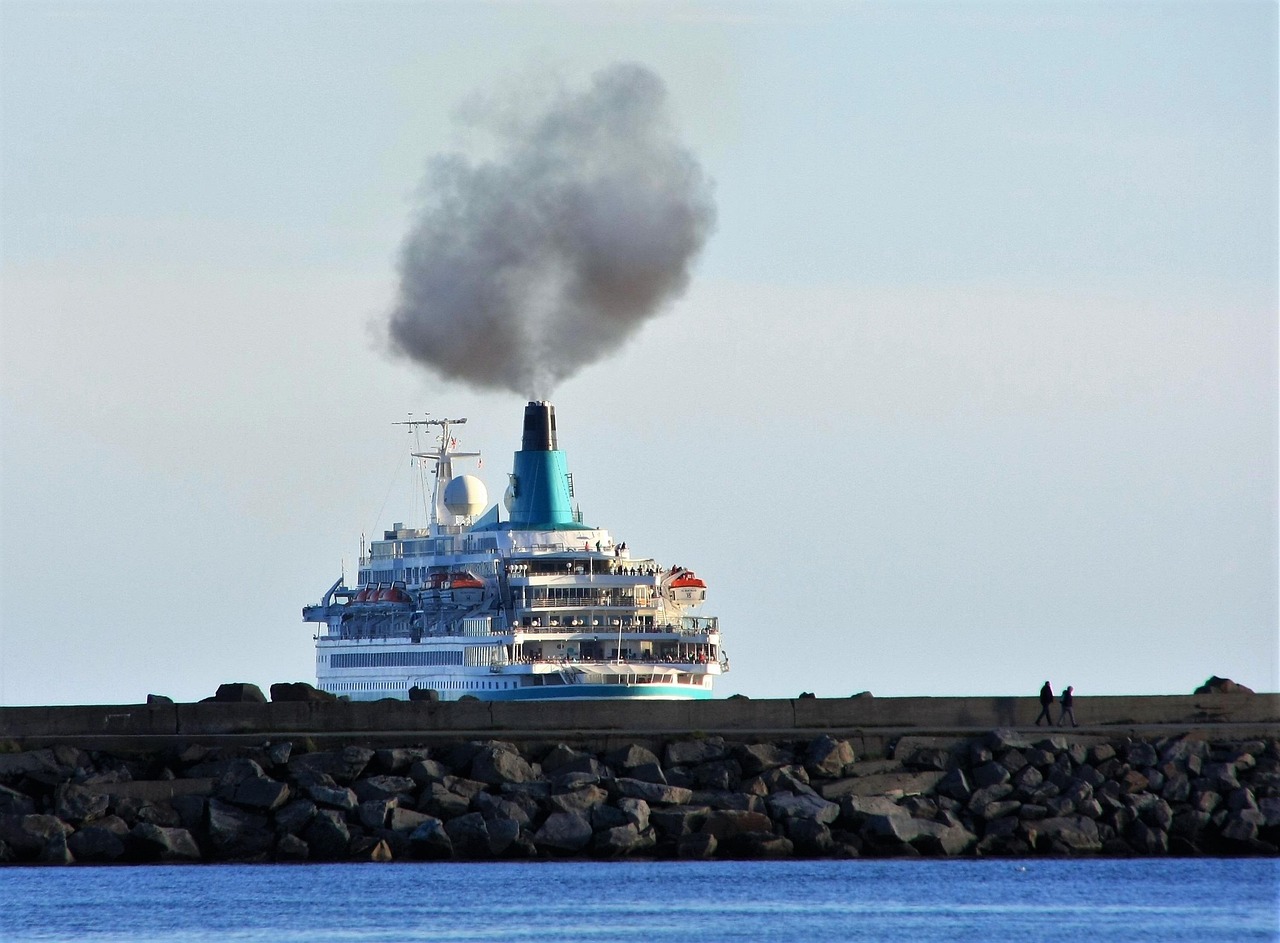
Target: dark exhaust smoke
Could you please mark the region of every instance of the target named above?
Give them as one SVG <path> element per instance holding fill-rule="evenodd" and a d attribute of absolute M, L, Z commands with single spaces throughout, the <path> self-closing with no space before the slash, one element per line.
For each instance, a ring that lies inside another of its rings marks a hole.
<path fill-rule="evenodd" d="M 476 162 L 459 155 L 441 155 L 430 161 L 421 208 L 401 249 L 399 298 L 388 323 L 392 349 L 440 373 L 480 387 L 507 389 L 534 400 L 546 399 L 558 383 L 621 345 L 649 318 L 686 289 L 691 264 L 715 225 L 711 185 L 694 157 L 678 140 L 667 111 L 665 85 L 651 70 L 636 64 L 616 64 L 597 73 L 584 91 L 560 90 L 531 108 L 525 101 L 492 105 L 482 116 L 497 138 L 494 158 Z"/>

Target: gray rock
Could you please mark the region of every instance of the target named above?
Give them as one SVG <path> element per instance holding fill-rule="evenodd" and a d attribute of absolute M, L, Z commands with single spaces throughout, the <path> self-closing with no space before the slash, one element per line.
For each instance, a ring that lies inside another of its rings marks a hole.
<path fill-rule="evenodd" d="M 1131 766 L 1137 768 L 1146 768 L 1155 766 L 1159 760 L 1155 749 L 1151 744 L 1142 741 L 1130 741 L 1125 748 L 1125 760 Z"/>
<path fill-rule="evenodd" d="M 554 811 L 575 813 L 589 818 L 592 809 L 604 803 L 608 798 L 608 792 L 596 786 L 589 786 L 585 788 L 551 796 L 548 802 Z"/>
<path fill-rule="evenodd" d="M 967 808 L 975 812 L 994 802 L 1003 800 L 1013 792 L 1013 787 L 1007 784 L 998 784 L 975 790 L 970 796 L 967 802 Z"/>
<path fill-rule="evenodd" d="M 707 818 L 711 810 L 704 806 L 673 806 L 650 810 L 649 820 L 651 824 L 663 837 L 677 839 L 699 830 Z"/>
<path fill-rule="evenodd" d="M 699 787 L 703 789 L 722 791 L 736 791 L 741 781 L 742 770 L 738 761 L 731 758 L 701 764 L 691 769 L 690 774 Z"/>
<path fill-rule="evenodd" d="M 1242 810 L 1230 812 L 1226 818 L 1221 831 L 1222 838 L 1232 842 L 1243 843 L 1253 843 L 1258 837 L 1258 828 L 1265 824 L 1266 818 L 1258 809 L 1242 809 Z"/>
<path fill-rule="evenodd" d="M 491 838 L 486 821 L 480 813 L 472 812 L 446 822 L 444 827 L 452 843 L 455 855 L 465 858 L 488 858 L 492 853 L 490 846 Z"/>
<path fill-rule="evenodd" d="M 181 828 L 167 828 L 148 823 L 139 823 L 128 834 L 128 846 L 133 855 L 144 861 L 179 862 L 195 862 L 203 859 L 200 850 L 190 832 Z"/>
<path fill-rule="evenodd" d="M 770 796 L 767 802 L 770 816 L 775 819 L 807 818 L 829 825 L 838 818 L 841 806 L 813 795 L 778 793 Z"/>
<path fill-rule="evenodd" d="M 278 830 L 288 834 L 298 834 L 310 821 L 317 811 L 317 806 L 312 802 L 305 799 L 298 799 L 277 810 L 274 816 L 275 825 Z"/>
<path fill-rule="evenodd" d="M 1031 747 L 1031 743 L 1019 731 L 1007 728 L 999 728 L 988 733 L 984 739 L 985 745 L 995 754 L 1000 754 L 1008 750 L 1025 750 Z"/>
<path fill-rule="evenodd" d="M 579 814 L 568 812 L 555 812 L 550 815 L 533 837 L 534 843 L 539 849 L 554 853 L 571 853 L 583 850 L 592 839 L 593 830 L 589 821 Z"/>
<path fill-rule="evenodd" d="M 615 770 L 629 771 L 639 767 L 651 764 L 660 766 L 659 758 L 650 750 L 642 746 L 634 744 L 630 744 L 608 752 L 604 758 L 606 763 Z"/>
<path fill-rule="evenodd" d="M 337 696 L 331 693 L 320 690 L 306 682 L 283 682 L 270 685 L 270 697 L 272 702 L 329 702 L 338 700 Z"/>
<path fill-rule="evenodd" d="M 347 856 L 351 835 L 343 816 L 338 811 L 330 809 L 320 809 L 306 827 L 301 837 L 306 841 L 312 858 L 320 860 L 344 860 Z"/>
<path fill-rule="evenodd" d="M 409 776 L 420 786 L 436 782 L 442 783 L 445 778 L 451 774 L 449 769 L 444 764 L 434 760 L 422 759 L 412 762 L 409 769 Z"/>
<path fill-rule="evenodd" d="M 650 808 L 647 802 L 642 799 L 628 798 L 621 798 L 615 803 L 620 812 L 626 815 L 629 821 L 634 824 L 639 832 L 644 832 L 649 828 Z M 1280 816 L 1280 807 L 1276 813 Z"/>
<path fill-rule="evenodd" d="M 518 802 L 488 793 L 481 793 L 475 797 L 471 806 L 491 822 L 497 819 L 513 821 L 518 826 L 530 826 L 532 816 L 527 808 Z"/>
<path fill-rule="evenodd" d="M 394 747 L 375 750 L 373 764 L 379 769 L 386 773 L 402 775 L 409 775 L 407 771 L 416 762 L 429 760 L 429 750 L 424 747 Z"/>
<path fill-rule="evenodd" d="M 1139 854 L 1148 855 L 1161 855 L 1169 853 L 1168 836 L 1165 831 L 1151 826 L 1142 820 L 1138 820 L 1132 824 L 1126 836 L 1128 845 Z"/>
<path fill-rule="evenodd" d="M 904 810 L 899 809 L 892 813 L 868 815 L 860 831 L 861 836 L 877 845 L 883 845 L 892 843 L 905 844 L 912 842 L 921 834 L 921 822 L 908 815 Z"/>
<path fill-rule="evenodd" d="M 428 860 L 444 860 L 453 857 L 452 843 L 441 820 L 428 816 L 409 836 L 411 852 L 417 858 Z"/>
<path fill-rule="evenodd" d="M 54 794 L 54 811 L 57 817 L 68 823 L 78 826 L 100 817 L 106 813 L 110 800 L 106 794 L 95 792 L 77 785 L 64 783 L 56 787 Z"/>
<path fill-rule="evenodd" d="M 735 755 L 745 776 L 754 776 L 768 770 L 788 765 L 794 763 L 794 756 L 790 751 L 771 743 L 756 743 L 742 746 L 735 750 Z"/>
<path fill-rule="evenodd" d="M 331 787 L 314 785 L 306 787 L 305 791 L 312 800 L 319 805 L 341 810 L 345 812 L 354 811 L 358 805 L 358 798 L 353 790 L 345 787 Z"/>
<path fill-rule="evenodd" d="M 681 805 L 688 803 L 692 796 L 692 790 L 675 786 L 644 782 L 636 779 L 620 778 L 614 781 L 614 787 L 621 797 L 639 799 L 643 799 L 651 805 Z"/>
<path fill-rule="evenodd" d="M 972 780 L 976 788 L 983 788 L 1008 783 L 1011 778 L 1010 771 L 1001 763 L 993 761 L 982 765 L 972 770 Z"/>
<path fill-rule="evenodd" d="M 950 755 L 947 751 L 937 747 L 927 746 L 920 746 L 913 749 L 902 758 L 903 765 L 909 769 L 918 770 L 930 770 L 943 771 L 947 769 L 950 764 Z"/>
<path fill-rule="evenodd" d="M 637 766 L 629 770 L 630 778 L 659 784 L 666 785 L 668 780 L 662 768 L 656 763 L 650 763 Z"/>
<path fill-rule="evenodd" d="M 360 802 L 356 811 L 356 818 L 362 826 L 369 829 L 377 829 L 386 828 L 391 811 L 399 807 L 396 799 L 384 799 L 371 799 Z"/>
<path fill-rule="evenodd" d="M 844 775 L 845 769 L 856 762 L 854 750 L 847 740 L 839 740 L 827 735 L 820 735 L 809 743 L 805 759 L 805 767 L 811 776 L 833 778 Z"/>
<path fill-rule="evenodd" d="M 935 783 L 934 792 L 960 802 L 967 802 L 972 794 L 973 788 L 965 774 L 961 769 L 957 768 L 947 772 Z"/>
<path fill-rule="evenodd" d="M 207 805 L 206 835 L 216 856 L 225 859 L 255 859 L 266 855 L 271 849 L 272 835 L 267 826 L 266 816 L 253 814 L 217 799 L 210 799 Z"/>
<path fill-rule="evenodd" d="M 391 831 L 401 833 L 411 833 L 415 831 L 425 823 L 436 817 L 406 808 L 395 807 L 389 810 L 387 826 Z"/>
<path fill-rule="evenodd" d="M 0 786 L 0 815 L 15 815 L 19 816 L 36 813 L 36 804 L 33 798 L 23 793 L 5 786 Z"/>
<path fill-rule="evenodd" d="M 240 682 L 238 683 L 226 683 L 219 685 L 217 691 L 213 697 L 204 699 L 208 701 L 238 703 L 267 703 L 267 699 L 256 684 Z"/>
<path fill-rule="evenodd" d="M 1102 846 L 1096 823 L 1091 819 L 1077 815 L 1045 819 L 1037 823 L 1037 832 L 1055 848 L 1071 853 L 1095 853 L 1101 850 Z"/>
<path fill-rule="evenodd" d="M 330 776 L 339 784 L 348 784 L 360 777 L 374 755 L 374 751 L 365 747 L 349 746 L 340 751 L 307 753 L 291 757 L 287 765 L 292 776 L 300 780 L 307 774 L 320 774 Z"/>
<path fill-rule="evenodd" d="M 451 791 L 442 783 L 432 783 L 423 790 L 417 809 L 438 818 L 446 819 L 465 814 L 470 810 L 471 799 L 467 796 Z"/>
<path fill-rule="evenodd" d="M 276 843 L 275 852 L 275 860 L 282 862 L 298 862 L 308 860 L 311 852 L 305 841 L 293 834 L 286 833 L 280 836 Z"/>
<path fill-rule="evenodd" d="M 731 810 L 712 810 L 706 813 L 698 830 L 715 836 L 721 842 L 748 832 L 760 832 L 773 833 L 773 820 L 763 813 Z"/>
<path fill-rule="evenodd" d="M 536 778 L 530 765 L 510 744 L 496 743 L 483 748 L 474 758 L 471 767 L 471 775 L 474 780 L 485 784 L 498 785 L 506 783 L 522 783 L 531 781 Z"/>
<path fill-rule="evenodd" d="M 794 852 L 794 846 L 790 839 L 776 835 L 752 832 L 741 835 L 734 839 L 727 852 L 735 856 L 751 859 L 781 859 L 790 858 Z"/>
<path fill-rule="evenodd" d="M 635 825 L 629 823 L 599 832 L 595 835 L 592 845 L 595 852 L 603 857 L 620 858 L 654 847 L 655 841 L 652 833 L 643 833 L 637 829 Z"/>
<path fill-rule="evenodd" d="M 691 766 L 722 759 L 728 754 L 722 737 L 709 737 L 704 739 L 668 742 L 664 752 L 664 767 Z"/>
<path fill-rule="evenodd" d="M 125 855 L 125 844 L 120 835 L 113 830 L 95 825 L 91 825 L 77 831 L 66 839 L 67 846 L 77 861 L 84 862 L 103 863 L 117 861 Z"/>
<path fill-rule="evenodd" d="M 703 833 L 693 833 L 681 837 L 677 844 L 677 857 L 684 860 L 706 860 L 714 857 L 718 849 L 718 841 L 714 835 Z"/>
<path fill-rule="evenodd" d="M 489 851 L 492 856 L 502 856 L 512 849 L 520 835 L 521 829 L 520 825 L 512 819 L 494 818 L 487 821 L 487 828 L 489 840 Z"/>
<path fill-rule="evenodd" d="M 417 782 L 412 777 L 392 775 L 376 775 L 356 780 L 350 787 L 360 801 L 401 798 L 409 802 L 417 788 Z"/>
<path fill-rule="evenodd" d="M 979 809 L 974 810 L 976 816 L 985 821 L 989 821 L 1017 814 L 1021 807 L 1021 802 L 1014 800 L 1004 800 L 987 803 Z"/>
<path fill-rule="evenodd" d="M 813 819 L 803 818 L 790 818 L 785 824 L 786 836 L 792 843 L 795 851 L 800 854 L 817 856 L 827 854 L 834 848 L 834 841 L 829 826 Z"/>
<path fill-rule="evenodd" d="M 273 811 L 283 806 L 290 798 L 290 789 L 287 785 L 268 778 L 245 778 L 235 788 L 232 800 L 235 804 L 252 808 Z"/>

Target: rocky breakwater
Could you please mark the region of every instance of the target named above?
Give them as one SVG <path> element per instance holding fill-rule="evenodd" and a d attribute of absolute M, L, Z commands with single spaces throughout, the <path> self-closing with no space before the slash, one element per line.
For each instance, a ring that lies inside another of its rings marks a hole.
<path fill-rule="evenodd" d="M 849 742 L 824 735 L 807 741 L 731 742 L 719 737 L 670 739 L 595 751 L 558 743 L 461 742 L 427 747 L 311 749 L 305 741 L 211 748 L 199 744 L 125 755 L 64 746 L 0 755 L 0 861 L 10 863 L 401 860 L 585 857 L 749 858 L 776 857 L 1276 854 L 1280 839 L 1280 740 L 1222 742 L 1187 736 L 1156 740 L 1040 736 L 1004 730 L 965 740 L 902 738 L 886 757 L 858 758 Z"/>

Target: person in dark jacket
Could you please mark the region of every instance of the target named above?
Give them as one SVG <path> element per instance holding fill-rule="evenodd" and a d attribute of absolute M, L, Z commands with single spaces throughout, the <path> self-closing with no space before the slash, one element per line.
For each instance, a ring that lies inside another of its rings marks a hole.
<path fill-rule="evenodd" d="M 1066 687 L 1061 696 L 1061 712 L 1057 726 L 1062 726 L 1067 718 L 1070 717 L 1072 727 L 1078 727 L 1073 710 L 1073 687 L 1069 685 Z"/>
<path fill-rule="evenodd" d="M 1041 711 L 1035 721 L 1035 725 L 1040 725 L 1042 717 L 1046 724 L 1052 726 L 1053 722 L 1050 713 L 1050 708 L 1054 701 L 1054 695 L 1050 683 L 1046 681 L 1040 691 L 1039 698 L 1042 706 Z"/>

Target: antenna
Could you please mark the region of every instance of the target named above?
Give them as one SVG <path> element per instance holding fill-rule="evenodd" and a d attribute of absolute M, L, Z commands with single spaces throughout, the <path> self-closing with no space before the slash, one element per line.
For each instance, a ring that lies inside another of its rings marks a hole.
<path fill-rule="evenodd" d="M 431 503 L 429 515 L 429 527 L 433 535 L 439 535 L 442 512 L 449 513 L 443 507 L 443 495 L 442 478 L 446 485 L 453 477 L 452 462 L 453 458 L 478 457 L 480 452 L 466 452 L 457 450 L 456 443 L 450 433 L 451 427 L 467 423 L 467 418 L 414 420 L 411 413 L 410 420 L 392 423 L 409 427 L 407 432 L 416 433 L 422 427 L 438 427 L 440 432 L 437 438 L 438 448 L 432 452 L 411 452 L 414 458 L 433 460 L 435 464 Z"/>

